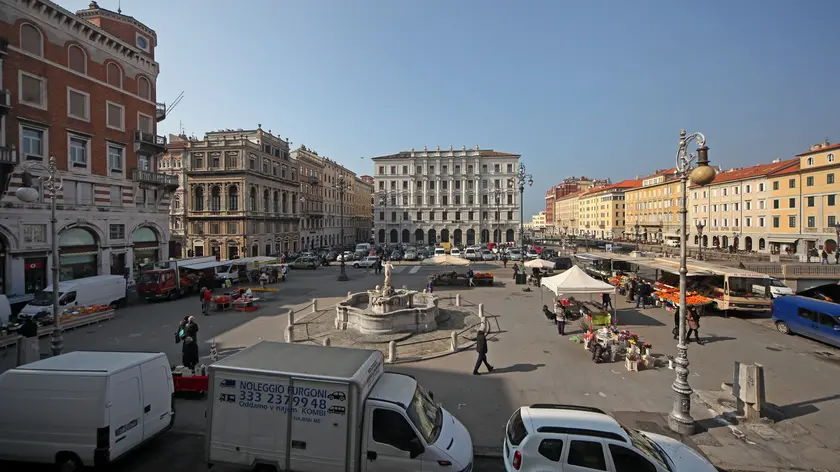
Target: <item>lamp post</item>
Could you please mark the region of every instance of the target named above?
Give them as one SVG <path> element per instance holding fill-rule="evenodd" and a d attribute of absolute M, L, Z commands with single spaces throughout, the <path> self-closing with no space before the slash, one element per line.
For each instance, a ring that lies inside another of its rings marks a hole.
<path fill-rule="evenodd" d="M 344 198 L 345 192 L 351 189 L 350 182 L 347 181 L 343 172 L 342 172 L 332 187 L 338 191 L 340 200 L 340 244 L 343 252 L 345 243 L 344 224 Z M 339 281 L 348 281 L 349 279 L 346 273 L 345 261 L 345 257 L 341 257 L 340 273 L 337 279 Z"/>
<path fill-rule="evenodd" d="M 524 193 L 526 182 L 528 186 L 533 186 L 533 176 L 527 173 L 524 164 L 520 164 L 516 175 L 514 178 L 518 186 L 520 194 L 520 247 L 524 259 L 525 254 L 524 231 L 524 213 L 523 215 L 524 207 Z"/>
<path fill-rule="evenodd" d="M 681 189 L 680 221 L 681 229 L 680 233 L 679 306 L 679 322 L 676 364 L 676 378 L 671 387 L 676 394 L 668 420 L 668 424 L 671 430 L 683 435 L 692 435 L 695 430 L 695 422 L 690 413 L 690 405 L 692 390 L 688 382 L 689 364 L 685 339 L 686 333 L 687 254 L 686 244 L 687 222 L 687 191 L 689 178 L 696 186 L 705 186 L 715 179 L 715 170 L 709 165 L 708 152 L 705 135 L 698 133 L 688 134 L 682 129 L 676 159 L 676 172 L 680 179 Z M 696 153 L 688 153 L 687 148 L 690 142 L 696 142 L 698 146 Z M 692 167 L 696 160 L 696 167 Z"/>
<path fill-rule="evenodd" d="M 52 301 L 53 329 L 51 339 L 51 349 L 53 357 L 61 354 L 63 347 L 63 340 L 62 329 L 59 311 L 59 262 L 56 205 L 56 196 L 63 186 L 63 182 L 56 165 L 55 157 L 51 156 L 46 166 L 40 162 L 30 161 L 23 164 L 22 186 L 16 190 L 15 195 L 21 201 L 27 203 L 36 202 L 39 196 L 38 190 L 32 187 L 33 178 L 37 178 L 41 183 L 46 195 L 50 200 L 51 208 L 50 226 L 51 240 L 52 270 Z M 37 170 L 46 172 L 46 175 L 34 177 L 29 170 Z"/>
<path fill-rule="evenodd" d="M 840 250 L 840 222 L 837 222 L 834 226 L 835 231 L 836 235 L 835 244 L 835 256 L 836 264 L 840 264 L 840 258 L 837 257 L 837 251 Z"/>
<path fill-rule="evenodd" d="M 697 259 L 702 260 L 703 237 L 703 231 L 706 225 L 701 221 L 696 222 L 696 227 L 698 234 L 698 254 Z"/>

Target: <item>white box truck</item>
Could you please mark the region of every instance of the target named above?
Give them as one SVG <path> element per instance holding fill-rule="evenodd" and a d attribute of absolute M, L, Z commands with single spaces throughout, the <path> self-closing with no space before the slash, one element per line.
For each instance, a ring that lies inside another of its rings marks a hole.
<path fill-rule="evenodd" d="M 209 403 L 206 451 L 207 463 L 251 467 L 259 466 L 280 471 L 314 472 L 471 471 L 473 463 L 473 447 L 469 432 L 456 418 L 433 401 L 433 396 L 408 375 L 384 372 L 384 358 L 380 351 L 263 341 L 209 366 Z"/>
<path fill-rule="evenodd" d="M 124 304 L 127 296 L 127 285 L 124 277 L 117 275 L 99 275 L 79 279 L 60 281 L 59 286 L 59 311 L 76 306 L 85 307 L 93 305 L 110 305 L 114 308 Z M 44 317 L 52 317 L 52 299 L 53 285 L 49 285 L 42 291 L 37 293 L 34 299 L 25 306 L 18 315 L 18 320 L 31 317 L 37 321 Z"/>
<path fill-rule="evenodd" d="M 174 386 L 167 357 L 162 353 L 77 351 L 23 365 L 0 374 L 0 460 L 56 464 L 62 472 L 80 470 L 84 467 L 105 466 L 171 427 L 174 421 Z"/>

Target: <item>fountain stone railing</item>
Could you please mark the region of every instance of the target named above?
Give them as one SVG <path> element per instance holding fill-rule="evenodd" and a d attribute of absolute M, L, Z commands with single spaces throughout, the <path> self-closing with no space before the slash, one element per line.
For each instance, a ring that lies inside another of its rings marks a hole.
<path fill-rule="evenodd" d="M 336 305 L 335 328 L 341 330 L 352 329 L 365 334 L 414 333 L 428 332 L 437 329 L 437 320 L 439 316 L 438 297 L 432 294 L 424 293 L 402 289 L 397 289 L 386 295 L 381 292 L 373 291 L 354 293 L 348 298 Z"/>

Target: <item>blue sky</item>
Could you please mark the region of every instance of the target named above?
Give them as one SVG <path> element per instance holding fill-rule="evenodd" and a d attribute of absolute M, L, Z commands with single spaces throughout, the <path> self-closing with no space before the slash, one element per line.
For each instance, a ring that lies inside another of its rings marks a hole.
<path fill-rule="evenodd" d="M 680 128 L 706 133 L 712 162 L 728 168 L 768 162 L 776 157 L 788 158 L 827 138 L 840 142 L 840 28 L 840 2 L 833 0 L 730 0 L 680 1 L 661 0 L 497 1 L 305 0 L 298 1 L 122 0 L 123 13 L 134 16 L 158 32 L 158 100 L 170 102 L 183 90 L 186 97 L 159 129 L 160 134 L 177 133 L 181 122 L 188 134 L 200 135 L 211 129 L 263 127 L 335 159 L 359 173 L 373 173 L 370 157 L 416 148 L 476 146 L 518 153 L 536 181 L 526 192 L 526 217 L 542 208 L 545 189 L 571 174 L 621 180 L 672 166 Z M 89 0 L 59 1 L 70 10 L 86 8 Z M 100 7 L 117 10 L 117 0 L 99 0 Z"/>

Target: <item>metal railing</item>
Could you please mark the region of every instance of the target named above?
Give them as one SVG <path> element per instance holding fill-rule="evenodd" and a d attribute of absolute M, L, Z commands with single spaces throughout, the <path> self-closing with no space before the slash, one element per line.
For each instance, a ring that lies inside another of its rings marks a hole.
<path fill-rule="evenodd" d="M 134 135 L 134 141 L 146 144 L 163 147 L 167 146 L 167 141 L 166 137 L 157 135 L 150 133 L 144 132 L 140 130 L 135 130 Z"/>
<path fill-rule="evenodd" d="M 139 182 L 149 183 L 161 185 L 178 185 L 178 176 L 137 169 L 132 169 L 132 180 Z"/>
<path fill-rule="evenodd" d="M 17 153 L 12 149 L 8 147 L 0 147 L 0 164 L 5 164 L 16 165 L 18 164 Z"/>

